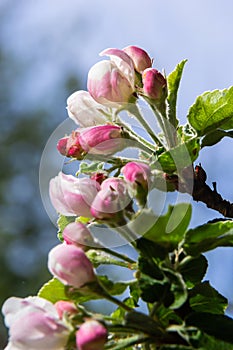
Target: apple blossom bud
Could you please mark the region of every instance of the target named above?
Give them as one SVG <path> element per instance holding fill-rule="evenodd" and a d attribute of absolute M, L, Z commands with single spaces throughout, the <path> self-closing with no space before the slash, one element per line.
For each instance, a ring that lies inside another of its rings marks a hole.
<path fill-rule="evenodd" d="M 66 156 L 67 156 L 67 143 L 69 139 L 68 135 L 67 137 L 64 137 L 59 140 L 57 144 L 57 149 L 61 155 Z"/>
<path fill-rule="evenodd" d="M 92 154 L 109 155 L 117 152 L 123 149 L 126 145 L 124 135 L 121 127 L 114 125 L 99 125 L 99 126 L 88 128 L 81 130 L 79 138 L 79 142 L 83 150 L 87 153 Z"/>
<path fill-rule="evenodd" d="M 144 95 L 151 99 L 155 100 L 159 102 L 164 100 L 166 98 L 167 94 L 167 82 L 164 76 L 157 70 L 153 68 L 149 68 L 145 70 L 144 71 L 142 75 L 143 87 L 143 89 Z"/>
<path fill-rule="evenodd" d="M 124 210 L 128 207 L 131 202 L 131 198 L 129 196 L 127 189 L 126 183 L 122 179 L 116 178 L 107 178 L 101 185 L 101 190 L 97 194 L 92 204 L 91 208 L 91 212 L 94 217 L 100 220 L 108 220 L 110 219 L 115 222 L 123 222 Z"/>
<path fill-rule="evenodd" d="M 105 172 L 95 172 L 97 173 L 93 173 L 90 177 L 90 179 L 97 181 L 101 186 L 101 184 L 105 179 L 107 179 L 108 176 L 107 175 Z"/>
<path fill-rule="evenodd" d="M 49 252 L 48 259 L 48 268 L 51 273 L 55 277 L 63 283 L 63 284 L 72 286 L 76 288 L 80 288 L 84 286 L 88 283 L 96 280 L 96 278 L 92 265 L 90 261 L 85 254 L 83 250 L 73 245 L 68 245 L 65 243 L 59 244 L 61 245 L 56 246 Z"/>
<path fill-rule="evenodd" d="M 123 51 L 127 53 L 132 60 L 134 64 L 134 67 L 137 72 L 141 73 L 146 69 L 151 67 L 152 65 L 152 61 L 147 52 L 140 48 L 136 46 L 128 46 L 123 49 Z"/>
<path fill-rule="evenodd" d="M 63 350 L 68 340 L 69 335 L 69 331 L 66 325 L 60 320 L 55 306 L 51 302 L 39 297 L 29 297 L 24 299 L 20 298 L 12 297 L 5 301 L 2 311 L 5 317 L 5 323 L 10 328 L 9 333 L 10 336 L 8 346 L 4 349 L 15 350 L 20 349 L 25 350 L 32 349 Z"/>
<path fill-rule="evenodd" d="M 62 234 L 65 242 L 68 244 L 72 244 L 84 250 L 87 250 L 89 246 L 93 244 L 94 240 L 92 236 L 90 231 L 88 229 L 83 223 L 79 222 L 72 222 L 65 227 Z"/>
<path fill-rule="evenodd" d="M 151 177 L 152 175 L 150 167 L 146 164 L 138 162 L 129 162 L 122 168 L 122 172 L 126 181 L 129 183 L 137 199 L 141 205 L 144 205 L 146 202 L 148 192 L 150 184 L 151 184 Z"/>
<path fill-rule="evenodd" d="M 79 136 L 80 132 L 76 130 L 71 133 L 70 136 L 66 137 L 63 138 L 58 141 L 57 148 L 60 153 L 65 156 L 75 158 L 79 160 L 82 160 L 86 154 L 86 153 L 82 148 L 79 142 Z"/>
<path fill-rule="evenodd" d="M 96 102 L 87 91 L 80 90 L 73 93 L 67 100 L 67 109 L 69 117 L 77 124 L 81 127 L 88 127 L 106 123 L 107 119 L 101 111 L 107 112 L 106 108 L 102 105 Z"/>
<path fill-rule="evenodd" d="M 62 319 L 64 315 L 73 315 L 77 314 L 78 311 L 74 303 L 68 301 L 60 300 L 61 301 L 57 301 L 54 305 L 57 311 L 59 318 Z"/>
<path fill-rule="evenodd" d="M 103 324 L 95 320 L 88 320 L 82 324 L 79 329 L 76 333 L 76 344 L 78 349 L 81 350 L 103 350 L 104 346 L 107 341 L 107 337 L 108 333 L 106 328 L 105 328 Z"/>
<path fill-rule="evenodd" d="M 99 103 L 109 106 L 116 106 L 128 102 L 132 96 L 134 89 L 130 83 L 127 77 L 121 71 L 117 66 L 114 61 L 103 60 L 95 64 L 90 70 L 88 74 L 88 79 L 87 84 L 88 90 L 91 96 Z"/>
<path fill-rule="evenodd" d="M 90 208 L 91 204 L 101 186 L 95 181 L 87 178 L 81 178 L 79 179 L 71 175 L 67 175 L 60 172 L 56 177 L 50 180 L 50 185 L 49 189 L 50 197 L 52 203 L 55 209 L 61 214 L 67 216 L 78 216 L 91 217 Z"/>
<path fill-rule="evenodd" d="M 139 162 L 129 162 L 122 168 L 122 172 L 126 181 L 130 183 L 135 187 L 138 187 L 139 184 L 145 191 L 148 191 L 148 188 L 151 182 L 151 177 L 152 175 L 150 167 L 147 164 Z"/>

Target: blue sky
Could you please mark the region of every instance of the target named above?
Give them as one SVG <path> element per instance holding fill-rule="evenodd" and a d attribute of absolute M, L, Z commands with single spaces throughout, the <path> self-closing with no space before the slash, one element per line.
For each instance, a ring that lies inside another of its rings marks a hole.
<path fill-rule="evenodd" d="M 98 53 L 108 47 L 122 48 L 131 44 L 143 47 L 154 59 L 154 66 L 159 69 L 164 69 L 167 74 L 174 69 L 175 65 L 184 58 L 188 59 L 181 85 L 178 110 L 180 119 L 184 122 L 189 107 L 194 101 L 197 95 L 207 90 L 222 89 L 233 85 L 233 23 L 232 19 L 233 5 L 232 0 L 198 0 L 194 1 L 172 0 L 146 0 L 140 1 L 124 0 L 112 1 L 100 0 L 96 1 L 90 0 L 23 0 L 18 2 L 11 0 L 2 0 L 0 4 L 0 12 L 3 22 L 0 38 L 8 55 L 19 64 L 21 70 L 15 72 L 14 84 L 12 88 L 12 109 L 18 111 L 34 109 L 43 104 L 52 109 L 58 103 L 66 119 L 66 96 L 57 95 L 56 87 L 60 85 L 64 76 L 69 73 L 81 75 L 82 88 L 86 89 L 86 77 L 89 69 L 99 58 Z M 232 142 L 225 140 L 216 146 L 203 151 L 199 159 L 208 174 L 208 182 L 217 181 L 219 192 L 233 203 L 232 168 Z M 233 260 L 233 249 L 220 249 L 216 252 L 209 254 L 210 268 L 207 276 L 218 289 L 232 300 L 233 278 L 232 270 Z M 203 222 L 219 215 L 206 210 L 201 203 L 194 207 L 194 217 Z M 8 16 L 3 16 L 6 9 Z M 61 123 L 63 119 L 56 122 Z"/>

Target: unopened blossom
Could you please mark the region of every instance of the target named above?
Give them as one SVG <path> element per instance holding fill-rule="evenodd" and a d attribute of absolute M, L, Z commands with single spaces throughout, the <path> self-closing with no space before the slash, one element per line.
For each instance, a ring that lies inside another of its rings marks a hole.
<path fill-rule="evenodd" d="M 151 67 L 152 65 L 152 61 L 147 52 L 144 50 L 136 46 L 128 46 L 123 49 L 124 52 L 128 54 L 128 55 L 132 60 L 134 64 L 134 67 L 137 72 L 141 73 L 146 69 Z"/>
<path fill-rule="evenodd" d="M 104 346 L 107 341 L 107 337 L 108 333 L 106 328 L 105 328 L 103 324 L 95 320 L 88 320 L 82 324 L 79 329 L 76 333 L 76 340 L 77 348 L 80 350 L 103 350 Z"/>
<path fill-rule="evenodd" d="M 132 191 L 139 203 L 139 204 L 144 205 L 146 202 L 148 192 L 150 184 L 151 184 L 151 179 L 152 175 L 150 167 L 146 164 L 138 162 L 129 162 L 122 168 L 122 172 L 126 181 L 127 182 L 128 182 L 132 190 Z"/>
<path fill-rule="evenodd" d="M 87 227 L 83 223 L 79 222 L 72 222 L 65 227 L 62 234 L 65 242 L 68 244 L 72 244 L 84 250 L 85 250 L 91 245 L 93 245 L 94 241 L 94 239 L 91 233 Z"/>
<path fill-rule="evenodd" d="M 52 275 L 62 282 L 63 284 L 72 286 L 76 288 L 80 288 L 87 284 L 87 283 L 95 281 L 96 279 L 92 264 L 85 254 L 83 250 L 73 245 L 69 245 L 65 243 L 63 243 L 56 246 L 50 250 L 48 257 L 48 268 Z"/>
<path fill-rule="evenodd" d="M 62 319 L 64 315 L 68 315 L 68 316 L 77 314 L 78 311 L 74 303 L 72 302 L 62 300 L 58 300 L 54 305 L 57 311 L 59 318 Z"/>
<path fill-rule="evenodd" d="M 57 148 L 60 153 L 65 156 L 75 158 L 79 160 L 82 160 L 86 154 L 79 142 L 79 138 L 80 132 L 79 130 L 75 130 L 77 131 L 73 131 L 69 136 L 61 138 L 58 142 L 57 144 Z"/>
<path fill-rule="evenodd" d="M 102 105 L 96 102 L 92 97 L 87 91 L 80 90 L 73 93 L 67 100 L 67 109 L 69 117 L 77 124 L 81 127 L 88 127 L 106 123 L 107 119 L 105 113 L 107 114 L 109 111 Z"/>
<path fill-rule="evenodd" d="M 82 129 L 79 136 L 79 143 L 84 151 L 90 154 L 109 155 L 117 152 L 125 148 L 126 144 L 126 140 L 123 133 L 122 128 L 116 125 L 99 125 L 99 126 L 88 128 Z"/>
<path fill-rule="evenodd" d="M 50 184 L 49 190 L 50 196 L 51 201 L 55 209 L 61 214 L 67 216 L 80 216 L 91 217 L 90 208 L 93 201 L 97 193 L 101 186 L 95 181 L 88 178 L 77 178 L 71 175 L 67 175 L 61 172 L 55 178 L 51 179 Z"/>
<path fill-rule="evenodd" d="M 159 102 L 162 100 L 164 100 L 167 95 L 167 82 L 165 77 L 157 70 L 153 68 L 149 68 L 144 71 L 142 75 L 143 87 L 143 91 L 144 95 L 151 99 Z"/>
<path fill-rule="evenodd" d="M 139 162 L 129 162 L 123 167 L 121 171 L 124 176 L 125 180 L 131 184 L 132 186 L 136 188 L 136 187 L 141 186 L 144 190 L 148 191 L 148 188 L 151 182 L 151 177 L 152 175 L 150 167 L 147 164 Z"/>
<path fill-rule="evenodd" d="M 101 185 L 101 190 L 97 194 L 92 204 L 91 208 L 91 212 L 94 217 L 101 220 L 106 220 L 110 219 L 114 221 L 122 221 L 124 214 L 124 210 L 128 207 L 131 202 L 127 189 L 127 186 L 124 180 L 116 178 L 109 178 L 104 181 Z"/>
<path fill-rule="evenodd" d="M 60 320 L 55 306 L 50 302 L 37 296 L 25 298 L 25 299 L 13 297 L 7 299 L 3 306 L 2 311 L 5 317 L 5 323 L 8 328 L 9 326 L 9 342 L 5 350 L 37 350 L 41 349 L 52 350 L 63 350 L 68 340 L 69 334 L 69 330 L 65 324 Z"/>
<path fill-rule="evenodd" d="M 91 96 L 99 103 L 108 106 L 117 106 L 131 101 L 132 95 L 135 90 L 135 78 L 134 65 L 131 59 L 124 51 L 116 49 L 108 49 L 103 51 L 100 55 L 103 56 L 105 55 L 110 57 L 110 60 L 104 60 L 97 63 L 91 68 L 88 74 L 88 79 L 87 84 L 88 90 Z"/>

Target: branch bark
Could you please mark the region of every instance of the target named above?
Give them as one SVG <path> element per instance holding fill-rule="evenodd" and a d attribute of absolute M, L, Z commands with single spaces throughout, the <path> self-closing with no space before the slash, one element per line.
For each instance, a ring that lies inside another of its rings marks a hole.
<path fill-rule="evenodd" d="M 206 183 L 207 176 L 205 171 L 200 164 L 195 166 L 195 170 L 191 167 L 184 169 L 182 176 L 183 177 L 179 179 L 177 175 L 166 175 L 166 180 L 174 185 L 177 191 L 184 193 L 188 193 L 192 196 L 194 201 L 201 202 L 205 203 L 207 207 L 217 211 L 225 217 L 229 218 L 233 218 L 233 204 L 227 200 L 223 199 L 221 195 L 217 191 L 217 186 L 216 182 L 213 182 L 213 189 L 210 188 Z"/>

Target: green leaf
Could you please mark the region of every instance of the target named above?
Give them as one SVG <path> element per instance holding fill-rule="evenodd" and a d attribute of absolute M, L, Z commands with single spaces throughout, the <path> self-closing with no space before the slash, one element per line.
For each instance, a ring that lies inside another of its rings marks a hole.
<path fill-rule="evenodd" d="M 38 296 L 47 300 L 53 303 L 54 303 L 60 300 L 69 300 L 67 296 L 66 297 L 65 287 L 60 281 L 55 278 L 54 278 L 50 280 L 42 286 L 38 293 Z"/>
<path fill-rule="evenodd" d="M 215 314 L 224 314 L 225 311 L 228 304 L 228 302 L 226 298 L 219 293 L 210 285 L 208 281 L 199 284 L 194 287 L 190 292 L 189 304 L 194 311 L 201 312 L 207 312 Z"/>
<path fill-rule="evenodd" d="M 100 294 L 95 294 L 95 289 L 93 289 L 93 292 L 88 288 L 86 286 L 82 288 L 76 289 L 72 287 L 67 286 L 66 289 L 67 296 L 74 301 L 78 303 L 83 303 L 88 301 L 91 300 L 103 299 L 105 297 Z M 98 280 L 105 290 L 107 290 L 108 294 L 115 295 L 119 295 L 123 293 L 127 288 L 130 284 L 129 282 L 114 282 L 110 280 L 109 280 L 107 276 L 98 276 Z M 91 288 L 91 283 L 90 286 Z"/>
<path fill-rule="evenodd" d="M 197 131 L 198 135 L 202 136 L 216 129 L 220 128 L 226 130 L 233 129 L 233 86 L 228 89 L 220 90 L 215 90 L 210 92 L 206 92 L 199 96 L 197 98 L 194 104 L 191 106 L 187 117 L 192 127 Z"/>
<path fill-rule="evenodd" d="M 98 171 L 103 170 L 104 164 L 104 162 L 96 161 L 97 162 L 91 161 L 93 162 L 88 163 L 84 161 L 82 161 L 81 163 L 80 161 L 79 169 L 77 173 L 77 175 L 80 174 L 91 174 Z"/>
<path fill-rule="evenodd" d="M 197 227 L 193 229 L 188 230 L 185 237 L 184 245 L 183 245 L 186 252 L 191 255 L 194 256 L 207 251 L 215 249 L 217 247 L 223 246 L 227 246 L 232 247 L 233 245 L 233 220 L 226 220 L 224 221 L 220 221 L 213 223 L 208 223 Z"/>
<path fill-rule="evenodd" d="M 75 221 L 76 217 L 77 216 L 69 216 L 59 215 L 59 217 L 57 221 L 58 229 L 58 236 L 59 240 L 63 241 L 63 234 L 62 236 L 64 228 L 70 223 Z"/>
<path fill-rule="evenodd" d="M 201 312 L 193 312 L 186 320 L 186 324 L 189 326 L 193 326 L 198 328 L 204 332 L 220 340 L 233 344 L 233 319 L 224 315 L 218 315 L 209 313 Z"/>
<path fill-rule="evenodd" d="M 178 124 L 178 120 L 176 116 L 176 112 L 177 96 L 178 90 L 184 67 L 184 66 L 187 61 L 188 60 L 182 60 L 176 67 L 174 71 L 169 74 L 167 78 L 168 88 L 168 95 L 167 99 L 169 108 L 168 111 L 168 115 L 170 123 L 176 128 Z"/>
<path fill-rule="evenodd" d="M 192 288 L 195 284 L 201 282 L 203 278 L 204 277 L 208 266 L 208 262 L 205 256 L 201 255 L 197 257 L 194 257 L 188 256 L 183 259 L 179 265 L 178 270 L 181 273 L 188 288 Z"/>
<path fill-rule="evenodd" d="M 168 308 L 161 304 L 160 306 L 156 308 L 156 313 L 155 313 L 160 322 L 163 326 L 165 328 L 172 324 L 174 325 L 175 324 L 180 325 L 184 322 L 183 321 L 175 312 L 175 311 L 169 308 Z"/>
<path fill-rule="evenodd" d="M 221 129 L 217 129 L 205 135 L 203 139 L 202 138 L 201 146 L 202 148 L 207 146 L 211 146 L 221 141 L 223 137 L 228 137 L 233 138 L 233 131 L 226 131 Z"/>
<path fill-rule="evenodd" d="M 151 164 L 152 168 L 160 170 L 162 166 L 163 171 L 170 174 L 174 172 L 180 172 L 184 168 L 192 164 L 197 158 L 199 153 L 200 147 L 199 140 L 196 136 L 187 141 L 165 152 L 158 156 L 158 160 Z"/>
<path fill-rule="evenodd" d="M 217 339 L 206 334 L 202 334 L 199 342 L 200 350 L 233 350 L 233 344 L 228 343 L 218 340 Z"/>
<path fill-rule="evenodd" d="M 190 204 L 186 203 L 180 203 L 174 206 L 170 205 L 166 214 L 157 218 L 157 220 L 155 220 L 153 225 L 144 235 L 145 238 L 154 242 L 166 248 L 167 251 L 172 251 L 177 248 L 179 244 L 183 239 L 191 218 L 192 208 Z M 142 222 L 146 221 L 146 215 L 144 220 L 143 216 Z"/>

